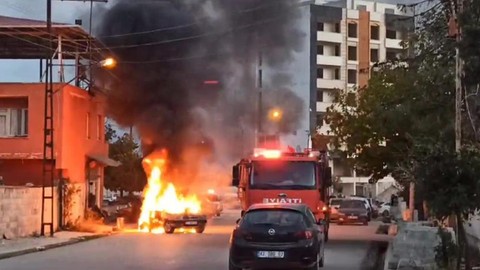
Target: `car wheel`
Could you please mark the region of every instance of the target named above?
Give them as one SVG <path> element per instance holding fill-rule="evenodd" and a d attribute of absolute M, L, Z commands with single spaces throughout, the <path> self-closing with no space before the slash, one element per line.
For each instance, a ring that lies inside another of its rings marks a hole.
<path fill-rule="evenodd" d="M 196 232 L 201 234 L 202 233 L 204 232 L 205 228 L 205 226 L 198 226 L 200 227 L 196 227 L 195 230 Z"/>
<path fill-rule="evenodd" d="M 229 268 L 227 269 L 232 270 L 241 270 L 243 269 L 235 266 L 234 266 L 230 259 L 229 260 Z"/>
<path fill-rule="evenodd" d="M 164 226 L 164 229 L 165 233 L 170 234 L 172 234 L 175 230 L 175 228 L 170 225 L 167 222 Z"/>
<path fill-rule="evenodd" d="M 318 270 L 319 267 L 320 255 L 321 254 L 317 253 L 317 256 L 315 264 L 311 267 L 308 269 L 313 270 Z"/>

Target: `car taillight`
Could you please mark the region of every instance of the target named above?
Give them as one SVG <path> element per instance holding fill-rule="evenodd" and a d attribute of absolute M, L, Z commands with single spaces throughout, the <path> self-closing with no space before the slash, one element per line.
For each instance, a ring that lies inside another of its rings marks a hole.
<path fill-rule="evenodd" d="M 300 231 L 295 234 L 295 236 L 299 239 L 312 239 L 313 237 L 313 235 L 311 231 L 305 230 L 307 231 Z"/>
<path fill-rule="evenodd" d="M 240 229 L 241 228 L 236 228 L 238 229 L 235 229 L 233 233 L 233 237 L 238 238 L 244 238 L 246 240 L 252 240 L 252 235 L 250 233 Z"/>

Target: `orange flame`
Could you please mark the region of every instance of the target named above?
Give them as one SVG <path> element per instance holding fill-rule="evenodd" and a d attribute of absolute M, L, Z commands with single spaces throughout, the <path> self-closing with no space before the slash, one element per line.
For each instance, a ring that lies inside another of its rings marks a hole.
<path fill-rule="evenodd" d="M 139 229 L 142 231 L 148 231 L 151 224 L 151 218 L 154 217 L 156 212 L 159 212 L 171 214 L 181 214 L 187 212 L 194 214 L 200 213 L 201 209 L 201 204 L 195 195 L 185 196 L 178 194 L 174 185 L 170 182 L 164 182 L 162 178 L 162 173 L 165 169 L 166 159 L 166 152 L 162 151 L 161 156 L 152 159 L 148 158 L 144 159 L 145 168 L 148 176 L 148 183 L 144 190 L 144 197 L 140 216 L 138 222 Z M 151 228 L 153 233 L 164 233 L 163 228 Z"/>

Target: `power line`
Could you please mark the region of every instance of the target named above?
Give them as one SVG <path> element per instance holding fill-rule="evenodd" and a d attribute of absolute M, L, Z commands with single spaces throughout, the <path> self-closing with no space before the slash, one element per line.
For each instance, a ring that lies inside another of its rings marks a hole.
<path fill-rule="evenodd" d="M 283 13 L 278 14 L 282 14 L 272 19 L 262 21 L 238 27 L 237 28 L 233 27 L 229 29 L 223 31 L 209 32 L 201 34 L 179 38 L 160 41 L 149 42 L 145 43 L 126 45 L 108 46 L 104 49 L 120 49 L 133 48 L 145 46 L 150 46 L 159 45 L 177 42 L 181 41 L 192 40 L 204 37 L 210 36 L 227 34 L 235 31 L 244 29 L 263 24 L 279 19 L 284 15 L 288 13 L 292 12 L 292 10 L 288 10 Z M 307 5 L 305 4 L 310 4 L 310 1 L 305 1 L 292 6 L 293 8 L 297 8 Z"/>
<path fill-rule="evenodd" d="M 122 37 L 149 34 L 167 31 L 171 30 L 175 30 L 179 29 L 192 27 L 197 25 L 199 21 L 205 20 L 210 18 L 212 17 L 206 16 L 198 19 L 193 23 L 184 24 L 173 26 L 161 28 L 157 28 L 149 30 L 120 34 L 107 35 L 95 36 L 98 38 L 111 38 Z M 276 4 L 270 4 L 266 5 L 259 5 L 253 8 L 242 10 L 241 10 L 236 14 L 234 15 L 241 15 L 265 8 L 266 7 L 273 6 Z"/>

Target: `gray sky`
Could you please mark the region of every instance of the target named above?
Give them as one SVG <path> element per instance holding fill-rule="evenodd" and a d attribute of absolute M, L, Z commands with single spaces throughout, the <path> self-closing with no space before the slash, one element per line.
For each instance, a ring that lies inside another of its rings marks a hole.
<path fill-rule="evenodd" d="M 30 82 L 39 81 L 39 65 L 38 60 L 28 60 L 24 61 L 14 60 L 0 60 L 0 82 Z M 42 20 L 46 19 L 46 0 L 0 0 L 0 15 L 5 16 Z M 88 28 L 88 18 L 90 3 L 81 1 L 71 1 L 53 0 L 52 8 L 53 14 L 53 21 L 64 23 L 74 23 L 75 19 L 83 19 L 83 25 Z M 398 3 L 407 4 L 417 2 L 420 0 L 382 0 L 377 2 L 392 3 Z M 106 8 L 112 4 L 116 0 L 109 0 L 109 4 L 101 3 L 94 3 L 94 10 L 98 10 Z M 307 136 L 303 134 L 290 139 L 301 141 L 293 143 L 294 146 L 307 140 L 302 137 Z M 66 69 L 66 80 L 73 78 L 73 72 Z M 296 83 L 300 89 L 304 87 L 302 78 L 297 78 L 300 80 Z M 309 123 L 303 123 L 306 130 Z M 94 15 L 94 25 L 95 23 L 95 17 L 99 17 Z M 133 2 L 138 0 L 129 0 Z M 305 74 L 309 73 L 305 71 Z"/>

